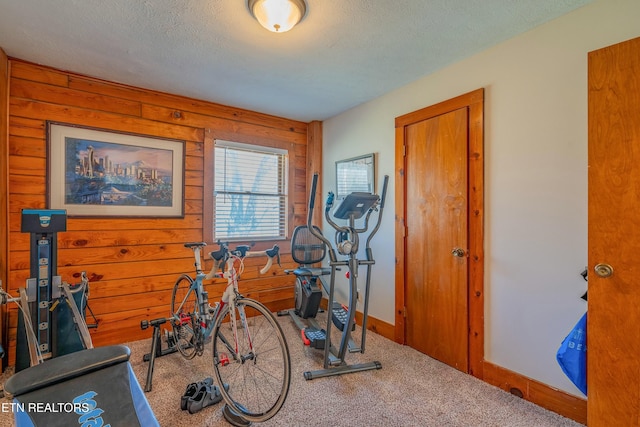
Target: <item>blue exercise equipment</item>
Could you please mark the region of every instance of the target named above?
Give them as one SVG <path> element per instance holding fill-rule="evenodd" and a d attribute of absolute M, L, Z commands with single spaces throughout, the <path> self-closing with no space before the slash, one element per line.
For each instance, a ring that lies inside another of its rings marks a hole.
<path fill-rule="evenodd" d="M 130 350 L 126 346 L 116 345 L 83 350 L 57 357 L 25 369 L 10 377 L 4 385 L 5 394 L 12 399 L 12 406 L 16 427 L 52 427 L 85 426 L 99 427 L 104 426 L 155 427 L 159 425 L 134 374 L 129 362 Z"/>

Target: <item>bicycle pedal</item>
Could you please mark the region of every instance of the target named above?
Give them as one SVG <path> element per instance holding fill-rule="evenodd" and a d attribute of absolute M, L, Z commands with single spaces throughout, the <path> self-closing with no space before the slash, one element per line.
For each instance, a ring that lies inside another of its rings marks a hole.
<path fill-rule="evenodd" d="M 218 355 L 219 363 L 222 366 L 227 366 L 230 362 L 230 360 L 227 354 L 226 353 L 222 353 Z"/>

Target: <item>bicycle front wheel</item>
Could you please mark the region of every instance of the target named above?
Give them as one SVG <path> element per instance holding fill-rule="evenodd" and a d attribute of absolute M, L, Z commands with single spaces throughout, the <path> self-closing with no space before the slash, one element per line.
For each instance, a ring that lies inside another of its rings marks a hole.
<path fill-rule="evenodd" d="M 262 304 L 254 300 L 240 297 L 235 301 L 236 309 L 233 314 L 227 305 L 217 318 L 213 331 L 213 347 L 214 373 L 219 386 L 222 397 L 233 411 L 249 422 L 263 422 L 274 416 L 284 404 L 290 385 L 291 370 L 289 350 L 281 328 L 273 314 Z M 237 348 L 231 321 L 232 315 L 236 320 Z"/>

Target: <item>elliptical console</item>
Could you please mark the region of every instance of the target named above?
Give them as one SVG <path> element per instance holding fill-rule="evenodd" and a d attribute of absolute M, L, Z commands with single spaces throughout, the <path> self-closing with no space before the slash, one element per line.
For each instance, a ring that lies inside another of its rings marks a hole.
<path fill-rule="evenodd" d="M 359 192 L 352 192 L 345 197 L 333 214 L 335 218 L 346 220 L 350 219 L 353 214 L 353 219 L 359 219 L 366 213 L 377 205 L 380 200 L 380 196 L 369 193 Z"/>

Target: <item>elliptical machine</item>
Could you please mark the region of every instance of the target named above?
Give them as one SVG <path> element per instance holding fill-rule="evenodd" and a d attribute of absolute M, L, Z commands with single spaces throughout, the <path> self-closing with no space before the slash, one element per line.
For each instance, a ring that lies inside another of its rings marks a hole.
<path fill-rule="evenodd" d="M 295 295 L 295 309 L 283 311 L 278 315 L 290 315 L 301 332 L 302 339 L 306 344 L 318 349 L 324 349 L 324 369 L 304 372 L 304 376 L 306 380 L 349 373 L 383 368 L 379 361 L 350 365 L 345 362 L 346 353 L 365 352 L 368 311 L 368 306 L 372 267 L 375 262 L 370 245 L 371 240 L 380 227 L 389 176 L 384 176 L 382 196 L 361 192 L 353 192 L 344 198 L 333 214 L 334 219 L 347 220 L 347 225 L 338 225 L 331 216 L 335 195 L 330 191 L 325 208 L 325 219 L 336 230 L 335 239 L 335 246 L 324 236 L 319 228 L 312 225 L 312 221 L 318 177 L 317 172 L 313 177 L 308 210 L 307 224 L 296 228 L 292 237 L 292 257 L 301 266 L 292 271 L 296 276 Z M 361 337 L 359 347 L 353 340 L 351 334 L 355 329 L 355 319 L 358 296 L 358 267 L 366 265 L 366 273 Z M 348 292 L 348 305 L 343 305 L 335 300 L 336 272 L 346 266 L 349 283 Z M 367 238 L 365 248 L 365 259 L 358 259 L 359 235 L 368 231 L 370 215 L 377 211 L 377 222 Z M 328 296 L 326 329 L 322 329 L 315 318 L 322 298 L 323 290 Z M 331 333 L 332 325 L 341 331 L 339 347 L 334 346 L 331 341 Z M 323 261 L 328 248 L 329 256 L 329 268 L 315 268 L 310 265 Z M 322 277 L 330 274 L 330 281 L 328 289 Z M 360 220 L 361 227 L 356 227 L 356 220 Z M 337 253 L 347 258 L 339 260 Z"/>

